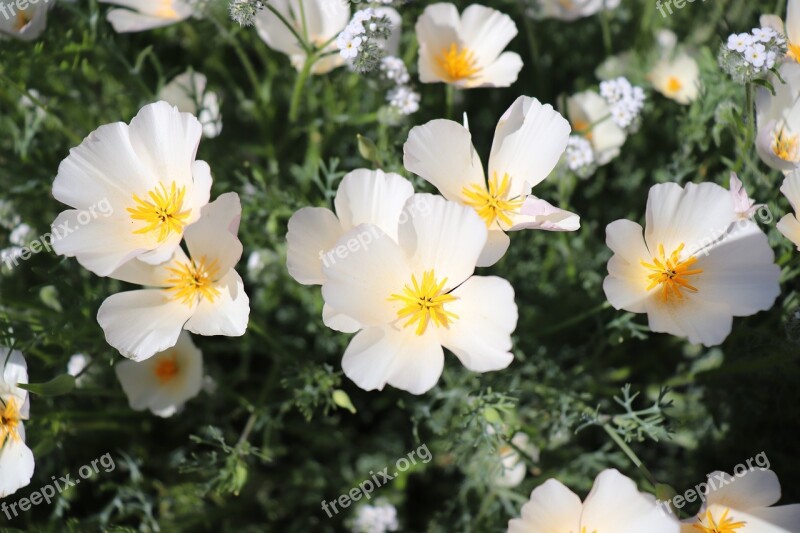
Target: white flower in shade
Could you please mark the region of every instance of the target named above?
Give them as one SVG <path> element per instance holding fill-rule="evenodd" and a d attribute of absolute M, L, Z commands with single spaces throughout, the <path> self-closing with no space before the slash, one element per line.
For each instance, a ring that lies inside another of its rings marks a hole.
<path fill-rule="evenodd" d="M 505 444 L 498 449 L 498 453 L 500 457 L 500 467 L 493 480 L 493 484 L 500 487 L 511 488 L 518 486 L 524 479 L 527 472 L 527 465 L 524 459 L 517 450 L 520 450 L 534 459 L 538 461 L 539 450 L 531 444 L 529 438 L 526 434 L 519 432 L 512 437 L 510 444 Z"/>
<path fill-rule="evenodd" d="M 203 208 L 200 220 L 185 230 L 185 239 L 189 255 L 178 247 L 170 260 L 155 266 L 136 260 L 127 263 L 112 273 L 109 277 L 151 288 L 118 293 L 107 298 L 99 308 L 97 318 L 108 343 L 125 356 L 136 361 L 144 360 L 175 345 L 183 329 L 202 335 L 242 336 L 246 331 L 249 314 L 249 300 L 244 291 L 243 282 L 234 267 L 242 255 L 242 246 L 237 237 L 241 208 L 238 195 L 234 193 L 225 193 Z"/>
<path fill-rule="evenodd" d="M 164 101 L 144 106 L 128 125 L 120 122 L 102 126 L 93 132 L 61 162 L 53 186 L 53 194 L 56 199 L 74 208 L 61 213 L 53 223 L 53 247 L 58 254 L 76 258 L 81 265 L 98 275 L 106 276 L 134 257 L 155 264 L 168 260 L 179 245 L 185 228 L 199 218 L 201 208 L 208 203 L 212 180 L 209 165 L 195 158 L 203 127 L 194 116 L 179 111 Z M 108 216 L 97 216 L 98 207 L 104 207 L 103 214 Z"/>
<path fill-rule="evenodd" d="M 665 58 L 659 61 L 650 72 L 648 77 L 655 90 L 667 97 L 681 104 L 688 104 L 697 99 L 699 91 L 699 68 L 697 62 L 683 51 L 673 58 Z"/>
<path fill-rule="evenodd" d="M 607 244 L 614 253 L 608 263 L 608 274 L 603 286 L 607 298 L 614 308 L 637 313 L 647 313 L 651 330 L 687 338 L 692 343 L 710 346 L 722 343 L 731 331 L 733 316 L 748 316 L 770 308 L 780 292 L 778 281 L 780 269 L 774 262 L 774 254 L 765 235 L 755 223 L 734 224 L 738 219 L 731 193 L 714 183 L 688 184 L 684 188 L 672 182 L 653 186 L 648 197 L 644 237 L 640 224 L 627 220 L 618 220 L 606 226 Z"/>
<path fill-rule="evenodd" d="M 337 51 L 336 38 L 348 24 L 350 17 L 349 2 L 324 0 L 269 0 L 270 4 L 274 8 L 297 29 L 301 36 L 305 28 L 309 42 L 318 47 L 325 45 L 325 52 Z M 255 15 L 255 25 L 259 36 L 271 48 L 288 56 L 293 66 L 298 70 L 302 69 L 307 54 L 295 36 L 275 14 L 267 9 L 262 9 Z M 324 74 L 345 64 L 345 59 L 338 54 L 327 54 L 312 65 L 312 74 Z M 303 22 L 303 11 L 305 15 L 305 26 Z"/>
<path fill-rule="evenodd" d="M 800 250 L 800 221 L 798 221 L 798 213 L 800 213 L 800 170 L 795 170 L 787 175 L 784 180 L 780 190 L 790 203 L 794 212 L 783 216 L 777 225 L 777 229 Z"/>
<path fill-rule="evenodd" d="M 388 91 L 386 98 L 392 107 L 398 110 L 399 113 L 403 115 L 409 115 L 414 113 L 419 110 L 419 103 L 421 98 L 420 94 L 416 92 L 411 88 L 407 86 L 398 86 Z"/>
<path fill-rule="evenodd" d="M 399 57 L 393 56 L 388 56 L 381 59 L 380 69 L 384 77 L 398 85 L 404 85 L 410 82 L 410 75 L 404 62 Z"/>
<path fill-rule="evenodd" d="M 353 59 L 358 55 L 362 43 L 362 39 L 359 35 L 351 33 L 347 31 L 344 31 L 337 37 L 336 44 L 339 49 L 340 56 L 345 59 Z"/>
<path fill-rule="evenodd" d="M 780 66 L 780 72 L 785 84 L 776 78 L 771 79 L 775 92 L 774 96 L 767 88 L 759 87 L 756 98 L 756 111 L 758 136 L 756 140 L 756 149 L 763 162 L 772 168 L 786 172 L 793 170 L 800 165 L 800 100 L 796 97 L 800 89 L 800 64 L 793 62 L 787 62 Z"/>
<path fill-rule="evenodd" d="M 526 229 L 541 229 L 553 231 L 573 231 L 579 229 L 579 216 L 557 208 L 531 195 L 531 189 L 549 175 L 566 149 L 570 131 L 568 122 L 549 105 L 544 105 L 534 98 L 519 97 L 498 121 L 488 163 L 488 179 L 484 175 L 482 163 L 472 145 L 470 132 L 466 127 L 450 120 L 434 120 L 412 129 L 404 146 L 404 167 L 434 185 L 448 199 L 471 207 L 480 215 L 490 232 L 477 266 L 490 266 L 499 260 L 507 250 L 510 240 L 505 232 Z"/>
<path fill-rule="evenodd" d="M 448 3 L 436 3 L 427 6 L 416 24 L 416 33 L 420 48 L 418 66 L 419 76 L 422 83 L 444 82 L 462 88 L 491 87 L 506 87 L 514 83 L 523 64 L 520 56 L 512 52 L 502 52 L 517 33 L 516 25 L 510 17 L 496 10 L 477 4 L 469 5 L 460 17 L 455 5 Z"/>
<path fill-rule="evenodd" d="M 523 505 L 520 518 L 512 519 L 508 525 L 508 533 L 533 533 L 576 532 L 621 533 L 636 532 L 659 533 L 680 533 L 680 522 L 658 507 L 654 497 L 640 492 L 634 482 L 614 469 L 607 469 L 598 475 L 590 492 L 584 501 L 559 481 L 551 478 L 533 491 L 528 502 Z"/>
<path fill-rule="evenodd" d="M 619 6 L 621 0 L 538 0 L 536 15 L 543 18 L 555 18 L 567 21 L 572 21 L 577 19 L 594 15 L 600 12 L 604 9 L 609 10 L 614 9 Z"/>
<path fill-rule="evenodd" d="M 75 383 L 76 387 L 82 386 L 85 383 L 87 376 L 84 372 L 91 362 L 92 358 L 80 353 L 71 356 L 67 365 L 67 373 L 76 378 Z"/>
<path fill-rule="evenodd" d="M 414 193 L 413 187 L 409 181 L 397 174 L 376 170 L 358 169 L 345 175 L 340 184 L 334 201 L 335 213 L 327 208 L 307 207 L 298 210 L 288 221 L 287 246 L 287 266 L 290 276 L 303 285 L 322 285 L 325 281 L 323 266 L 335 263 L 357 248 L 369 249 L 377 234 L 365 230 L 352 237 L 352 241 L 337 248 L 337 240 L 358 225 L 369 224 L 380 229 L 381 233 L 396 241 L 400 217 L 409 217 L 404 211 L 407 201 Z M 328 327 L 339 331 L 351 333 L 360 330 L 362 325 L 352 318 L 339 313 L 328 305 L 323 308 L 323 320 Z M 428 206 L 412 204 L 409 208 L 422 210 Z"/>
<path fill-rule="evenodd" d="M 575 133 L 583 136 L 591 143 L 594 151 L 596 163 L 600 166 L 605 165 L 619 155 L 621 148 L 627 137 L 627 133 L 611 119 L 611 108 L 604 98 L 594 91 L 586 91 L 571 96 L 567 101 L 567 115 Z"/>
<path fill-rule="evenodd" d="M 185 20 L 191 17 L 194 11 L 190 0 L 101 0 L 99 2 L 122 6 L 109 11 L 106 17 L 117 33 L 127 33 L 144 31 L 171 25 Z"/>
<path fill-rule="evenodd" d="M 781 499 L 781 486 L 776 474 L 770 470 L 757 468 L 745 471 L 742 475 L 733 476 L 722 472 L 714 472 L 708 475 L 709 484 L 714 483 L 718 488 L 708 493 L 700 510 L 696 516 L 683 521 L 681 533 L 791 533 L 800 531 L 800 504 L 773 506 Z"/>
<path fill-rule="evenodd" d="M 197 116 L 203 128 L 203 137 L 213 138 L 219 135 L 222 129 L 222 118 L 220 113 L 219 100 L 218 96 L 214 91 L 206 91 L 207 79 L 204 74 L 193 71 L 187 71 L 176 77 L 161 89 L 159 98 L 177 107 L 179 111 Z"/>
<path fill-rule="evenodd" d="M 0 498 L 4 498 L 29 484 L 34 470 L 34 457 L 32 451 L 27 447 L 23 420 L 29 419 L 29 399 L 28 392 L 18 387 L 17 384 L 28 384 L 26 361 L 19 351 L 0 348 Z"/>
<path fill-rule="evenodd" d="M 382 533 L 398 531 L 399 525 L 396 508 L 392 505 L 388 503 L 377 503 L 373 505 L 366 504 L 359 507 L 356 512 L 356 516 L 352 526 L 352 533 Z"/>
<path fill-rule="evenodd" d="M 736 52 L 743 53 L 753 44 L 753 36 L 748 33 L 740 33 L 738 34 L 732 34 L 728 37 L 727 44 L 727 48 L 731 50 Z"/>
<path fill-rule="evenodd" d="M 734 207 L 737 217 L 741 220 L 748 220 L 752 219 L 758 209 L 766 204 L 755 204 L 755 200 L 749 198 L 743 184 L 736 174 L 733 171 L 730 176 L 730 181 L 729 186 L 731 195 L 734 203 Z"/>
<path fill-rule="evenodd" d="M 202 353 L 194 344 L 189 333 L 182 331 L 174 347 L 165 350 L 144 361 L 123 361 L 116 364 L 114 368 L 117 376 L 133 410 L 140 411 L 148 408 L 153 414 L 162 417 L 169 417 L 176 413 L 186 402 L 199 394 L 203 384 L 203 360 Z"/>
<path fill-rule="evenodd" d="M 747 48 L 744 53 L 745 59 L 753 66 L 760 69 L 765 64 L 767 57 L 766 47 L 761 43 L 754 43 Z"/>
<path fill-rule="evenodd" d="M 397 242 L 376 225 L 362 224 L 341 237 L 337 244 L 340 248 L 364 231 L 376 235 L 368 247 L 358 247 L 333 263 L 323 266 L 324 280 L 322 293 L 325 303 L 357 321 L 362 327 L 349 344 L 342 361 L 343 373 L 365 390 L 382 390 L 386 384 L 416 394 L 422 394 L 435 386 L 443 370 L 444 359 L 443 346 L 455 354 L 466 368 L 475 372 L 485 372 L 506 368 L 513 361 L 511 335 L 517 324 L 517 310 L 512 286 L 502 278 L 473 276 L 477 260 L 484 247 L 488 232 L 485 223 L 472 209 L 430 194 L 417 194 L 408 201 L 410 214 L 400 225 Z M 414 205 L 425 205 L 425 209 L 413 209 Z"/>
<path fill-rule="evenodd" d="M 46 28 L 48 10 L 55 2 L 49 3 L 42 1 L 38 3 L 28 3 L 24 10 L 17 7 L 23 3 L 5 2 L 0 3 L 0 37 L 5 36 L 14 38 L 25 41 L 30 41 L 39 37 Z"/>

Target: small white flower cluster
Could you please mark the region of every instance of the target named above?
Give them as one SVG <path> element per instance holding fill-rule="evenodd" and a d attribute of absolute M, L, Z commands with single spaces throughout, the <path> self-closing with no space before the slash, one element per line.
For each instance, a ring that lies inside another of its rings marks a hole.
<path fill-rule="evenodd" d="M 755 28 L 749 33 L 732 34 L 727 38 L 727 43 L 722 45 L 718 59 L 721 66 L 727 72 L 739 83 L 746 83 L 767 73 L 770 69 L 774 68 L 779 59 L 786 53 L 786 41 L 784 37 L 772 28 Z"/>
<path fill-rule="evenodd" d="M 409 115 L 418 112 L 421 95 L 408 86 L 400 85 L 390 90 L 387 94 L 386 98 L 390 105 L 403 115 Z"/>
<path fill-rule="evenodd" d="M 352 533 L 384 533 L 398 530 L 399 526 L 396 509 L 392 504 L 387 503 L 373 505 L 363 505 L 359 508 L 354 522 L 352 528 Z"/>
<path fill-rule="evenodd" d="M 565 160 L 569 169 L 582 178 L 586 178 L 594 172 L 596 166 L 594 154 L 592 146 L 590 142 L 582 136 L 578 135 L 570 135 L 565 153 Z"/>
<path fill-rule="evenodd" d="M 645 96 L 643 89 L 637 86 L 633 86 L 625 77 L 619 77 L 618 78 L 601 82 L 600 85 L 600 94 L 608 103 L 612 120 L 621 128 L 626 129 L 633 129 L 637 123 L 637 120 L 644 106 Z"/>
<path fill-rule="evenodd" d="M 384 78 L 398 85 L 406 85 L 410 80 L 410 76 L 407 68 L 404 62 L 399 58 L 395 56 L 388 56 L 381 59 L 380 69 Z"/>
<path fill-rule="evenodd" d="M 391 33 L 390 22 L 386 16 L 380 16 L 371 8 L 366 8 L 355 13 L 346 27 L 337 37 L 336 44 L 341 56 L 347 60 L 349 65 L 355 70 L 362 73 L 370 71 L 380 62 L 384 54 L 383 48 L 378 41 L 387 39 Z"/>
<path fill-rule="evenodd" d="M 264 3 L 260 0 L 232 0 L 229 6 L 229 17 L 243 27 L 248 27 L 254 25 L 255 15 L 264 8 Z"/>

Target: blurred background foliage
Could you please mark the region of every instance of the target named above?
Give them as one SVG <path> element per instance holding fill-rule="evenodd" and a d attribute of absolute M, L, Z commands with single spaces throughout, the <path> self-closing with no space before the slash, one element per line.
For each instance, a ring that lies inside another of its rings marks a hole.
<path fill-rule="evenodd" d="M 506 277 L 515 286 L 520 313 L 512 365 L 501 373 L 470 374 L 450 355 L 438 387 L 419 398 L 390 388 L 382 392 L 363 392 L 341 375 L 340 359 L 349 338 L 322 326 L 320 290 L 295 283 L 285 271 L 285 224 L 295 209 L 310 205 L 330 206 L 340 176 L 354 168 L 379 166 L 402 174 L 402 147 L 411 126 L 446 116 L 444 86 L 416 85 L 422 94 L 421 110 L 398 124 L 381 121 L 385 89 L 376 77 L 339 70 L 309 80 L 297 123 L 288 122 L 288 105 L 296 74 L 286 57 L 267 48 L 254 31 L 227 20 L 226 3 L 208 3 L 203 18 L 145 33 L 117 35 L 103 17 L 108 8 L 90 0 L 55 5 L 45 34 L 34 44 L 3 40 L 0 58 L 0 191 L 4 247 L 14 226 L 25 221 L 40 236 L 63 208 L 49 193 L 59 163 L 73 146 L 102 123 L 130 120 L 170 79 L 190 67 L 205 74 L 222 99 L 223 133 L 200 143 L 198 158 L 210 163 L 214 179 L 212 196 L 237 190 L 245 208 L 240 236 L 246 251 L 238 270 L 245 276 L 252 309 L 248 333 L 243 338 L 194 338 L 204 354 L 209 386 L 178 415 L 166 420 L 130 410 L 111 366 L 122 357 L 106 345 L 94 315 L 103 299 L 125 285 L 93 276 L 74 262 L 43 252 L 0 276 L 0 327 L 3 343 L 25 353 L 32 382 L 44 382 L 64 373 L 71 354 L 85 353 L 95 360 L 82 387 L 58 397 L 33 396 L 27 439 L 38 461 L 32 484 L 7 500 L 11 502 L 110 451 L 118 467 L 64 493 L 52 506 L 41 505 L 2 526 L 29 531 L 334 531 L 346 528 L 355 511 L 352 507 L 329 520 L 320 507 L 425 442 L 434 457 L 374 493 L 396 506 L 404 531 L 502 531 L 535 486 L 552 476 L 584 492 L 601 469 L 613 466 L 652 489 L 604 428 L 625 439 L 658 481 L 684 492 L 714 470 L 728 470 L 764 450 L 783 483 L 784 502 L 800 502 L 796 433 L 800 429 L 798 255 L 774 226 L 790 208 L 778 191 L 782 177 L 757 161 L 754 150 L 740 150 L 742 132 L 730 113 L 744 106 L 744 91 L 716 67 L 716 52 L 728 33 L 751 30 L 762 13 L 784 14 L 785 1 L 722 0 L 690 3 L 662 18 L 652 1 L 626 0 L 613 12 L 570 23 L 526 18 L 527 0 L 487 2 L 514 17 L 520 32 L 510 45 L 526 63 L 514 86 L 457 93 L 452 119 L 467 113 L 477 150 L 486 160 L 497 119 L 519 94 L 561 106 L 565 96 L 599 83 L 595 71 L 610 54 L 621 55 L 624 74 L 642 86 L 654 56 L 656 30 L 670 27 L 699 60 L 705 88 L 700 99 L 685 108 L 650 91 L 640 131 L 629 137 L 621 156 L 586 180 L 559 172 L 537 188 L 537 195 L 582 215 L 582 229 L 576 233 L 518 232 L 506 257 L 488 272 Z M 735 321 L 733 333 L 721 347 L 706 349 L 647 331 L 645 316 L 616 312 L 606 304 L 601 285 L 610 253 L 603 242 L 605 225 L 621 217 L 643 220 L 648 188 L 658 181 L 714 181 L 724 186 L 735 168 L 754 199 L 768 204 L 773 220 L 763 223 L 783 270 L 782 295 L 771 311 Z M 498 449 L 516 430 L 526 433 L 541 453 L 526 457 L 529 473 L 521 485 L 510 490 L 492 484 Z M 412 26 L 426 3 L 412 2 L 399 6 L 404 22 L 401 54 L 414 74 L 417 51 Z M 357 134 L 376 143 L 375 161 L 365 161 L 358 149 Z M 626 405 L 623 386 L 641 394 Z M 346 409 L 339 389 L 348 394 L 356 412 Z M 644 421 L 635 410 L 658 415 Z M 419 192 L 431 188 L 414 177 Z"/>

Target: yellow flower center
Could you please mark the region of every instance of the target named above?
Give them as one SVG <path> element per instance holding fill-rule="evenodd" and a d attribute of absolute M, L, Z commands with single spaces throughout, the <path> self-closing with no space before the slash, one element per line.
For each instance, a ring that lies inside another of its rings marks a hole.
<path fill-rule="evenodd" d="M 159 7 L 156 12 L 156 16 L 163 18 L 170 19 L 178 19 L 178 14 L 173 6 L 173 0 L 161 0 Z"/>
<path fill-rule="evenodd" d="M 796 62 L 800 63 L 800 45 L 791 43 L 789 43 L 787 48 L 787 57 L 788 57 Z"/>
<path fill-rule="evenodd" d="M 730 510 L 726 509 L 720 518 L 719 523 L 715 522 L 714 518 L 711 511 L 707 509 L 705 516 L 701 518 L 699 516 L 697 524 L 693 524 L 693 528 L 705 533 L 737 533 L 734 531 L 745 527 L 746 522 L 733 522 L 733 519 L 727 517 Z M 709 525 L 705 525 L 707 521 Z"/>
<path fill-rule="evenodd" d="M 447 281 L 447 277 L 437 283 L 435 273 L 431 270 L 423 274 L 421 284 L 412 274 L 411 285 L 405 285 L 401 294 L 392 294 L 387 300 L 392 301 L 401 301 L 404 305 L 397 313 L 398 319 L 408 318 L 407 322 L 403 324 L 405 328 L 417 322 L 416 335 L 423 335 L 431 321 L 438 327 L 448 328 L 451 321 L 457 319 L 457 315 L 444 309 L 445 304 L 455 301 L 458 298 L 446 293 L 442 294 L 442 290 Z"/>
<path fill-rule="evenodd" d="M 671 94 L 676 94 L 682 89 L 683 85 L 679 79 L 675 76 L 671 76 L 667 81 L 666 86 L 666 91 Z"/>
<path fill-rule="evenodd" d="M 175 293 L 171 297 L 187 305 L 191 305 L 199 299 L 205 298 L 212 302 L 222 293 L 213 285 L 219 270 L 216 260 L 208 264 L 204 255 L 198 262 L 193 259 L 188 262 L 175 261 L 175 266 L 166 268 L 175 276 L 166 280 L 168 286 L 167 291 Z"/>
<path fill-rule="evenodd" d="M 154 374 L 163 385 L 173 380 L 180 370 L 175 357 L 174 353 L 169 356 L 163 358 L 158 361 L 154 369 Z"/>
<path fill-rule="evenodd" d="M 581 135 L 591 142 L 593 135 L 591 131 L 591 125 L 588 121 L 577 119 L 572 121 L 572 127 L 576 134 Z"/>
<path fill-rule="evenodd" d="M 772 150 L 777 157 L 785 161 L 796 162 L 800 159 L 798 149 L 798 136 L 786 132 L 785 128 L 781 128 L 777 133 L 773 133 Z"/>
<path fill-rule="evenodd" d="M 176 183 L 172 182 L 169 189 L 162 183 L 148 192 L 148 199 L 143 199 L 134 194 L 133 199 L 137 207 L 127 209 L 132 220 L 145 222 L 145 226 L 133 232 L 135 234 L 145 234 L 158 231 L 158 242 L 163 242 L 171 232 L 181 233 L 190 215 L 191 209 L 183 210 L 183 205 L 185 193 L 185 187 L 177 188 Z"/>
<path fill-rule="evenodd" d="M 21 11 L 17 11 L 15 24 L 14 25 L 14 29 L 18 32 L 22 30 L 32 19 L 26 12 L 19 10 Z"/>
<path fill-rule="evenodd" d="M 513 222 L 509 215 L 517 212 L 524 202 L 524 198 L 507 199 L 510 186 L 510 178 L 508 174 L 504 174 L 502 182 L 498 180 L 496 171 L 488 183 L 488 191 L 484 183 L 467 185 L 462 190 L 465 204 L 474 208 L 484 220 L 488 228 L 498 219 L 507 226 L 511 226 Z"/>
<path fill-rule="evenodd" d="M 695 293 L 699 290 L 688 283 L 687 277 L 701 274 L 703 269 L 690 269 L 698 260 L 693 256 L 680 261 L 680 254 L 684 247 L 682 242 L 667 258 L 663 244 L 659 244 L 659 257 L 652 257 L 652 264 L 641 260 L 641 265 L 653 272 L 647 276 L 650 282 L 646 290 L 649 291 L 661 284 L 660 298 L 664 303 L 674 296 L 679 300 L 683 299 L 682 290 Z"/>
<path fill-rule="evenodd" d="M 445 48 L 441 52 L 436 58 L 437 63 L 443 71 L 448 82 L 454 82 L 475 76 L 474 75 L 481 69 L 475 66 L 476 60 L 472 51 L 467 48 L 460 48 L 456 43 L 452 43 L 449 49 Z"/>
<path fill-rule="evenodd" d="M 11 397 L 4 404 L 0 413 L 0 449 L 3 446 L 7 439 L 19 442 L 20 438 L 18 427 L 21 419 L 15 398 Z"/>

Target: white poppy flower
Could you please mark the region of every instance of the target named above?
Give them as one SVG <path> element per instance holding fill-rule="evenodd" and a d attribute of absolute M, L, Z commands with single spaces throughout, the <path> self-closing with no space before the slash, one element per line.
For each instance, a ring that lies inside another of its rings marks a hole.
<path fill-rule="evenodd" d="M 478 4 L 471 4 L 460 16 L 455 5 L 448 3 L 436 3 L 427 6 L 415 25 L 419 45 L 418 67 L 420 82 L 425 83 L 443 82 L 462 88 L 493 87 L 507 87 L 514 83 L 523 64 L 520 56 L 513 52 L 502 52 L 517 33 L 516 25 L 509 16 L 498 11 Z"/>
<path fill-rule="evenodd" d="M 537 9 L 533 13 L 540 18 L 554 18 L 566 21 L 573 21 L 582 18 L 592 16 L 602 11 L 603 9 L 610 10 L 617 8 L 620 4 L 621 0 L 537 0 Z"/>
<path fill-rule="evenodd" d="M 506 444 L 500 447 L 498 451 L 501 461 L 500 469 L 494 477 L 493 482 L 495 486 L 507 488 L 512 488 L 518 486 L 524 479 L 528 469 L 525 460 L 517 450 L 521 450 L 535 460 L 538 460 L 539 450 L 530 442 L 529 438 L 526 434 L 519 432 L 512 437 L 510 444 Z"/>
<path fill-rule="evenodd" d="M 59 254 L 76 258 L 81 265 L 98 275 L 105 276 L 135 257 L 153 264 L 158 264 L 170 258 L 180 242 L 185 228 L 199 218 L 201 208 L 208 203 L 212 179 L 209 167 L 204 161 L 194 160 L 202 132 L 202 126 L 194 116 L 179 111 L 164 101 L 144 106 L 128 125 L 120 122 L 102 126 L 93 132 L 61 162 L 53 186 L 53 194 L 56 199 L 74 208 L 61 213 L 53 223 L 54 249 Z"/>
<path fill-rule="evenodd" d="M 568 143 L 570 128 L 566 120 L 549 105 L 543 105 L 535 98 L 519 97 L 498 121 L 489 159 L 487 180 L 479 157 L 474 150 L 468 128 L 449 120 L 434 120 L 412 129 L 404 146 L 404 167 L 435 186 L 445 198 L 472 207 L 480 215 L 489 231 L 486 247 L 478 261 L 478 266 L 490 266 L 499 260 L 507 250 L 510 240 L 505 232 L 526 229 L 542 229 L 556 231 L 573 231 L 579 228 L 579 216 L 557 208 L 529 194 L 531 189 L 546 178 L 558 162 Z"/>
<path fill-rule="evenodd" d="M 116 32 L 121 33 L 139 32 L 171 25 L 185 20 L 191 17 L 195 11 L 190 0 L 100 0 L 100 2 L 121 6 L 121 8 L 116 8 L 109 11 L 106 17 Z"/>
<path fill-rule="evenodd" d="M 14 38 L 25 41 L 30 41 L 39 37 L 43 32 L 46 27 L 48 11 L 54 2 L 49 3 L 45 0 L 39 0 L 38 3 L 29 2 L 25 9 L 19 9 L 17 4 L 13 2 L 6 2 L 0 3 L 0 37 L 5 36 Z"/>
<path fill-rule="evenodd" d="M 159 94 L 159 98 L 177 107 L 179 111 L 197 116 L 203 128 L 203 136 L 207 138 L 213 138 L 219 135 L 222 129 L 222 118 L 220 112 L 218 93 L 206 90 L 207 79 L 204 74 L 193 71 L 187 71 L 174 78 L 162 88 Z"/>
<path fill-rule="evenodd" d="M 590 492 L 583 502 L 571 490 L 555 479 L 550 479 L 533 491 L 529 501 L 523 505 L 520 518 L 512 519 L 508 525 L 508 533 L 596 532 L 601 533 L 631 533 L 636 532 L 659 533 L 680 533 L 680 524 L 676 519 L 658 507 L 654 496 L 639 492 L 634 482 L 614 469 L 607 469 L 598 475 Z"/>
<path fill-rule="evenodd" d="M 337 51 L 335 39 L 347 25 L 350 19 L 350 11 L 349 2 L 330 0 L 303 0 L 302 5 L 305 16 L 305 25 L 302 16 L 300 0 L 270 0 L 270 4 L 290 22 L 300 35 L 306 30 L 308 41 L 316 46 L 326 45 L 325 52 Z M 269 47 L 288 56 L 293 66 L 299 70 L 303 67 L 307 54 L 295 36 L 275 14 L 267 9 L 262 9 L 255 15 L 255 26 L 258 34 Z M 315 74 L 324 74 L 345 64 L 345 59 L 337 54 L 329 54 L 314 63 L 311 72 Z"/>
<path fill-rule="evenodd" d="M 758 136 L 756 140 L 756 149 L 763 162 L 772 168 L 786 172 L 793 170 L 800 165 L 800 101 L 796 96 L 800 90 L 800 64 L 793 62 L 786 62 L 780 66 L 780 72 L 785 84 L 773 76 L 771 80 L 775 90 L 775 96 L 763 87 L 759 87 L 756 98 L 756 109 Z"/>
<path fill-rule="evenodd" d="M 402 216 L 408 217 L 408 213 L 403 213 L 407 201 L 414 193 L 413 187 L 409 181 L 396 173 L 385 173 L 379 170 L 358 169 L 345 175 L 340 184 L 334 201 L 335 213 L 327 208 L 307 207 L 299 210 L 289 219 L 287 238 L 287 265 L 289 273 L 295 280 L 304 285 L 322 285 L 325 281 L 322 265 L 334 263 L 357 247 L 369 248 L 371 242 L 378 235 L 368 232 L 356 234 L 351 241 L 337 248 L 337 241 L 346 233 L 361 224 L 371 224 L 396 241 L 398 228 Z M 351 333 L 359 330 L 362 326 L 355 320 L 337 312 L 327 304 L 323 310 L 323 320 L 328 327 L 339 331 Z M 418 207 L 412 204 L 411 209 Z"/>
<path fill-rule="evenodd" d="M 107 342 L 125 356 L 136 361 L 142 361 L 175 345 L 183 328 L 199 335 L 242 336 L 246 331 L 249 314 L 249 299 L 245 293 L 242 280 L 234 268 L 242 253 L 242 246 L 237 237 L 241 208 L 238 195 L 234 193 L 225 193 L 203 208 L 200 220 L 185 230 L 185 239 L 189 255 L 178 247 L 170 260 L 160 265 L 150 265 L 138 260 L 130 261 L 112 273 L 109 277 L 151 288 L 118 293 L 107 298 L 99 308 L 97 318 L 104 331 Z"/>
<path fill-rule="evenodd" d="M 595 157 L 595 162 L 600 166 L 605 165 L 618 156 L 628 134 L 611 119 L 611 109 L 605 99 L 595 91 L 585 91 L 571 96 L 567 101 L 567 115 L 575 133 L 581 135 L 591 142 Z"/>
<path fill-rule="evenodd" d="M 687 184 L 685 189 L 673 182 L 653 186 L 649 193 L 644 237 L 640 224 L 627 220 L 617 220 L 606 226 L 607 244 L 614 253 L 608 263 L 608 274 L 603 286 L 607 298 L 614 308 L 637 313 L 647 313 L 651 330 L 688 338 L 691 343 L 710 346 L 722 343 L 731 331 L 733 316 L 747 316 L 771 308 L 780 291 L 778 281 L 781 269 L 774 263 L 774 254 L 765 235 L 756 224 L 745 221 L 739 223 L 731 192 L 713 183 Z"/>
<path fill-rule="evenodd" d="M 115 372 L 129 401 L 131 408 L 138 411 L 148 409 L 154 414 L 161 417 L 170 417 L 189 400 L 199 394 L 203 384 L 203 361 L 202 352 L 193 344 L 190 333 L 182 331 L 174 347 L 165 350 L 142 362 L 123 361 L 114 365 Z"/>
<path fill-rule="evenodd" d="M 659 61 L 649 73 L 649 79 L 656 90 L 668 98 L 685 105 L 697 99 L 699 91 L 699 68 L 697 62 L 683 51 L 673 58 L 665 58 Z"/>
<path fill-rule="evenodd" d="M 789 201 L 794 212 L 784 215 L 778 223 L 777 228 L 785 237 L 794 243 L 796 247 L 800 250 L 800 221 L 798 221 L 798 213 L 800 213 L 800 170 L 795 170 L 786 175 L 780 190 Z"/>
<path fill-rule="evenodd" d="M 34 459 L 32 451 L 27 447 L 23 420 L 29 419 L 29 401 L 28 392 L 15 385 L 28 383 L 27 366 L 24 358 L 19 351 L 0 348 L 0 498 L 4 498 L 29 484 L 34 471 Z"/>
<path fill-rule="evenodd" d="M 720 472 L 714 472 L 708 475 L 709 484 L 718 487 L 706 494 L 706 499 L 697 515 L 690 519 L 684 520 L 681 531 L 685 533 L 790 533 L 800 531 L 800 504 L 773 506 L 781 499 L 781 486 L 776 474 L 772 470 L 751 469 L 736 477 Z"/>
<path fill-rule="evenodd" d="M 417 194 L 407 202 L 427 206 L 425 210 L 411 208 L 409 217 L 401 223 L 397 241 L 378 227 L 370 224 L 361 224 L 340 238 L 337 246 L 342 246 L 361 232 L 369 232 L 376 236 L 368 247 L 358 247 L 329 265 L 323 265 L 324 281 L 322 295 L 327 304 L 357 321 L 363 327 L 351 341 L 342 360 L 343 373 L 365 390 L 382 390 L 386 384 L 417 394 L 430 390 L 437 382 L 443 369 L 445 347 L 456 355 L 467 368 L 478 373 L 506 368 L 513 361 L 511 335 L 517 323 L 517 309 L 512 286 L 502 278 L 472 276 L 487 237 L 486 225 L 472 209 L 430 194 Z"/>

